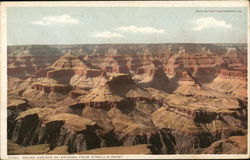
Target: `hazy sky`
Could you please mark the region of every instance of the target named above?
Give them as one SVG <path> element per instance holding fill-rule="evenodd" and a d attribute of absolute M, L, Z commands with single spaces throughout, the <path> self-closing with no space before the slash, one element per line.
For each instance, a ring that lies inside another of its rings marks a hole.
<path fill-rule="evenodd" d="M 153 8 L 147 7 L 70 7 L 10 7 L 7 10 L 7 37 L 8 45 L 37 44 L 66 44 L 119 43 L 243 43 L 247 42 L 247 8 L 185 8 L 155 7 Z"/>

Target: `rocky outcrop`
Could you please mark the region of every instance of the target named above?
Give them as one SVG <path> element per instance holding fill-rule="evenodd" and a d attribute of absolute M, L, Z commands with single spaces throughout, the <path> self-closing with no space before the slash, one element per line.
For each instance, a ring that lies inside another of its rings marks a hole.
<path fill-rule="evenodd" d="M 150 94 L 148 91 L 136 84 L 128 74 L 117 73 L 113 73 L 108 77 L 103 77 L 96 88 L 95 88 L 87 95 L 81 100 L 84 102 L 118 102 L 124 99 L 129 98 L 139 98 L 137 99 L 144 98 L 150 98 Z"/>
<path fill-rule="evenodd" d="M 130 72 L 135 74 L 137 72 L 138 68 L 140 68 L 142 66 L 142 62 L 139 56 L 140 55 L 127 55 L 126 57 L 127 61 L 127 65 Z"/>
<path fill-rule="evenodd" d="M 47 67 L 51 70 L 47 72 L 47 77 L 50 78 L 54 79 L 61 83 L 66 84 L 70 84 L 71 78 L 76 75 L 80 77 L 88 78 L 92 78 L 97 77 L 101 75 L 101 70 L 92 66 L 91 64 L 86 61 L 81 59 L 77 56 L 73 55 L 70 50 L 69 52 L 56 61 L 56 62 L 49 67 Z"/>
<path fill-rule="evenodd" d="M 172 75 L 179 74 L 185 71 L 189 72 L 193 77 L 198 79 L 200 81 L 206 83 L 212 81 L 217 75 L 221 66 L 222 66 L 223 60 L 221 57 L 215 54 L 211 53 L 205 53 L 189 54 L 185 52 L 181 52 L 170 57 L 167 63 L 166 64 L 165 71 L 166 69 L 167 74 Z"/>
<path fill-rule="evenodd" d="M 127 62 L 125 58 L 126 57 L 120 56 L 116 56 L 108 55 L 108 57 L 107 55 L 103 61 L 102 60 L 102 65 L 100 66 L 105 72 L 116 73 L 129 73 L 129 70 L 127 66 Z"/>
<path fill-rule="evenodd" d="M 71 51 L 71 49 L 69 52 L 65 54 L 61 57 L 48 68 L 57 69 L 72 69 L 83 68 L 87 68 L 91 67 L 91 64 L 86 61 L 82 60 L 78 57 L 74 55 Z"/>
<path fill-rule="evenodd" d="M 74 115 L 65 113 L 61 113 L 55 114 L 55 112 L 53 109 L 39 108 L 34 108 L 21 113 L 16 119 L 15 128 L 12 134 L 9 135 L 10 139 L 15 142 L 24 146 L 44 143 L 48 143 L 52 149 L 58 146 L 65 144 L 69 146 L 69 152 L 77 152 L 88 149 L 97 148 L 98 146 L 98 139 L 93 139 L 95 135 L 92 135 L 92 140 L 88 138 L 93 132 L 95 127 L 95 123 L 91 120 Z M 97 141 L 95 146 L 94 142 Z M 52 117 L 51 114 L 54 114 Z"/>
<path fill-rule="evenodd" d="M 189 71 L 184 71 L 177 73 L 170 81 L 170 82 L 168 86 L 168 90 L 178 94 L 189 95 L 199 95 L 204 93 L 202 92 L 207 92 L 202 87 L 200 82 L 195 78 L 192 75 Z"/>
<path fill-rule="evenodd" d="M 234 69 L 238 69 L 244 66 L 246 66 L 246 63 L 244 59 L 247 58 L 244 54 L 241 54 L 243 53 L 236 50 L 238 49 L 234 48 L 228 48 L 226 52 L 222 57 L 224 62 L 223 65 L 225 68 Z"/>
<path fill-rule="evenodd" d="M 173 137 L 171 143 L 175 144 L 174 148 L 170 148 L 166 147 L 167 150 L 173 150 L 177 153 L 185 153 L 189 152 L 193 153 L 196 148 L 202 148 L 207 147 L 213 142 L 218 140 L 222 138 L 227 138 L 234 135 L 243 135 L 244 133 L 239 129 L 233 127 L 222 121 L 218 120 L 212 120 L 211 122 L 199 123 L 196 121 L 167 110 L 166 108 L 162 107 L 155 111 L 152 115 L 152 119 L 155 125 L 166 133 L 170 133 Z"/>
<path fill-rule="evenodd" d="M 243 99 L 246 99 L 247 95 L 247 74 L 246 70 L 228 70 L 222 69 L 219 74 L 213 81 L 213 82 L 208 85 L 211 88 L 215 90 L 220 91 L 233 96 L 236 97 Z"/>
<path fill-rule="evenodd" d="M 60 84 L 52 79 L 45 78 L 39 82 L 35 82 L 30 86 L 23 92 L 23 96 L 27 98 L 30 102 L 36 106 L 44 106 L 47 104 L 54 103 L 61 100 L 65 99 L 73 88 L 72 86 Z"/>
<path fill-rule="evenodd" d="M 197 149 L 209 147 L 212 143 L 224 138 L 235 136 L 244 135 L 246 131 L 245 119 L 243 111 L 246 105 L 239 100 L 232 101 L 228 98 L 223 100 L 218 99 L 196 98 L 183 96 L 169 95 L 161 104 L 160 99 L 155 99 L 154 94 L 138 86 L 133 81 L 129 75 L 125 74 L 112 74 L 111 76 L 103 79 L 99 84 L 97 88 L 86 95 L 76 97 L 82 101 L 66 107 L 68 109 L 54 108 L 33 108 L 20 113 L 12 125 L 14 129 L 9 134 L 10 139 L 18 144 L 26 146 L 44 143 L 48 143 L 51 150 L 59 146 L 67 146 L 69 153 L 85 151 L 90 149 L 117 146 L 130 146 L 142 144 L 147 144 L 152 152 L 160 154 L 189 153 L 196 153 Z M 202 106 L 209 106 L 207 109 Z"/>
<path fill-rule="evenodd" d="M 237 79 L 246 80 L 247 76 L 247 70 L 246 68 L 244 69 L 237 69 L 231 70 L 221 69 L 218 75 L 218 77 L 225 79 Z"/>
<path fill-rule="evenodd" d="M 9 93 L 8 99 L 7 114 L 8 115 L 7 120 L 8 125 L 7 126 L 7 131 L 8 135 L 12 133 L 14 129 L 15 120 L 19 113 L 31 108 L 31 105 L 23 98 L 16 98 L 18 95 L 18 93 L 14 92 L 15 93 L 11 92 L 13 93 Z M 10 138 L 9 136 L 8 138 Z"/>
<path fill-rule="evenodd" d="M 55 61 L 58 57 L 59 56 L 35 56 L 31 54 L 18 54 L 14 57 L 8 57 L 8 65 L 7 69 L 8 73 L 9 76 L 22 77 L 33 75 L 41 69 L 45 68 Z"/>
<path fill-rule="evenodd" d="M 145 87 L 150 87 L 155 88 L 161 90 L 165 90 L 169 84 L 169 80 L 164 71 L 163 67 L 159 67 L 155 69 L 153 73 L 149 76 L 145 78 L 141 81 L 138 83 Z"/>
<path fill-rule="evenodd" d="M 97 77 L 101 74 L 100 70 L 92 67 L 90 63 L 85 62 L 78 57 L 74 55 L 70 51 L 63 56 L 46 69 L 44 70 L 40 70 L 37 72 L 38 76 L 34 81 L 37 81 L 29 84 L 31 85 L 22 93 L 30 102 L 35 104 L 35 106 L 44 106 L 48 104 L 55 103 L 62 100 L 66 98 L 71 90 L 78 88 L 81 88 L 82 79 L 86 79 L 92 83 L 92 78 Z M 46 78 L 43 77 L 46 72 Z M 92 85 L 87 87 L 93 87 Z M 79 86 L 80 83 L 80 87 Z"/>
<path fill-rule="evenodd" d="M 211 144 L 208 148 L 200 149 L 197 150 L 196 153 L 203 154 L 246 154 L 247 152 L 247 136 L 231 136 L 233 137 L 225 138 L 224 138 L 218 141 Z"/>
<path fill-rule="evenodd" d="M 74 75 L 74 73 L 75 75 L 74 70 L 70 69 L 59 69 L 57 70 L 52 70 L 48 72 L 47 73 L 47 77 L 51 79 L 53 79 L 63 84 L 69 84 L 70 80 Z"/>
<path fill-rule="evenodd" d="M 74 54 L 70 52 L 62 56 L 51 65 L 43 62 L 39 64 L 37 60 L 32 59 L 30 64 L 27 59 L 19 59 L 20 67 L 25 63 L 32 68 L 35 63 L 38 67 L 31 72 L 25 72 L 25 76 L 8 76 L 8 139 L 18 144 L 13 146 L 22 150 L 10 149 L 9 154 L 31 154 L 33 147 L 41 151 L 37 154 L 86 154 L 99 153 L 103 154 L 110 153 L 180 154 L 223 153 L 245 153 L 246 146 L 244 142 L 247 132 L 247 76 L 246 63 L 243 59 L 245 53 L 244 46 L 238 46 L 237 50 L 225 51 L 229 44 L 224 45 L 206 44 L 201 45 L 187 44 L 157 44 L 115 45 L 110 44 L 106 45 L 83 45 L 77 45 L 73 48 Z M 9 57 L 9 64 L 15 63 L 15 58 Z M 60 51 L 70 47 L 61 46 Z M 133 149 L 128 152 L 122 151 L 126 149 Z"/>

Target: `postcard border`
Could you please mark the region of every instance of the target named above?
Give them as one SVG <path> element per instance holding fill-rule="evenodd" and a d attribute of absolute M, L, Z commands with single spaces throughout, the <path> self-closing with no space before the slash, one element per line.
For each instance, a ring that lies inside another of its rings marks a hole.
<path fill-rule="evenodd" d="M 248 11 L 248 55 L 250 50 L 249 41 L 249 1 L 149 1 L 145 2 L 139 1 L 119 1 L 104 1 L 98 1 L 78 2 L 73 2 L 0 2 L 1 8 L 0 12 L 1 20 L 1 24 L 0 28 L 1 32 L 0 47 L 1 51 L 0 58 L 1 72 L 0 70 L 1 80 L 0 79 L 1 87 L 0 99 L 1 107 L 1 112 L 0 116 L 1 120 L 0 130 L 1 136 L 1 141 L 0 150 L 2 159 L 22 159 L 33 156 L 36 159 L 43 159 L 41 156 L 53 157 L 49 159 L 56 159 L 65 157 L 65 160 L 73 156 L 71 155 L 23 155 L 7 156 L 7 108 L 7 56 L 7 18 L 6 11 L 7 7 L 55 7 L 70 7 L 77 6 L 81 7 L 85 6 L 90 7 L 105 7 L 109 6 L 116 7 L 121 7 L 125 6 L 130 7 L 187 7 L 247 7 Z M 175 159 L 173 158 L 182 159 L 199 159 L 203 158 L 208 159 L 221 159 L 248 158 L 250 145 L 249 140 L 249 126 L 248 128 L 248 145 L 247 154 L 219 154 L 202 154 L 198 155 L 194 154 L 190 155 L 185 154 L 181 155 L 116 155 L 121 157 L 119 158 L 112 158 L 115 159 Z M 100 157 L 90 158 L 91 159 L 113 159 L 105 155 L 97 155 Z M 248 124 L 250 124 L 249 115 L 250 114 L 249 107 L 249 102 L 248 105 Z M 248 65 L 248 80 L 249 78 L 249 63 Z M 249 94 L 249 87 L 250 87 L 248 82 L 248 96 Z M 90 157 L 94 155 L 84 155 Z M 248 57 L 248 62 L 250 62 L 249 55 Z M 74 155 L 79 157 L 83 155 Z"/>

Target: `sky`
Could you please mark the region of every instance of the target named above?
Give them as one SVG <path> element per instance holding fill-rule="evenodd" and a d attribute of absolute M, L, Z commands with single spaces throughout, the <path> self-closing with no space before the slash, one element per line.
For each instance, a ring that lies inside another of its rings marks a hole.
<path fill-rule="evenodd" d="M 8 45 L 50 44 L 85 44 L 130 43 L 247 43 L 247 8 L 213 8 L 204 8 L 158 7 L 71 7 L 7 7 L 7 41 Z"/>

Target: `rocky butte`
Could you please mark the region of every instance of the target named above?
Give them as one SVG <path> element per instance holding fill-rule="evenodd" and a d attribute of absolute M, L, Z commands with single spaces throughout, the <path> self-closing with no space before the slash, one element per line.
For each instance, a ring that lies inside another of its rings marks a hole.
<path fill-rule="evenodd" d="M 8 115 L 7 119 L 8 139 L 8 154 L 247 154 L 247 109 L 248 102 L 247 91 L 247 55 L 246 44 L 100 44 L 98 45 L 54 45 L 8 46 L 8 103 L 7 107 Z"/>

